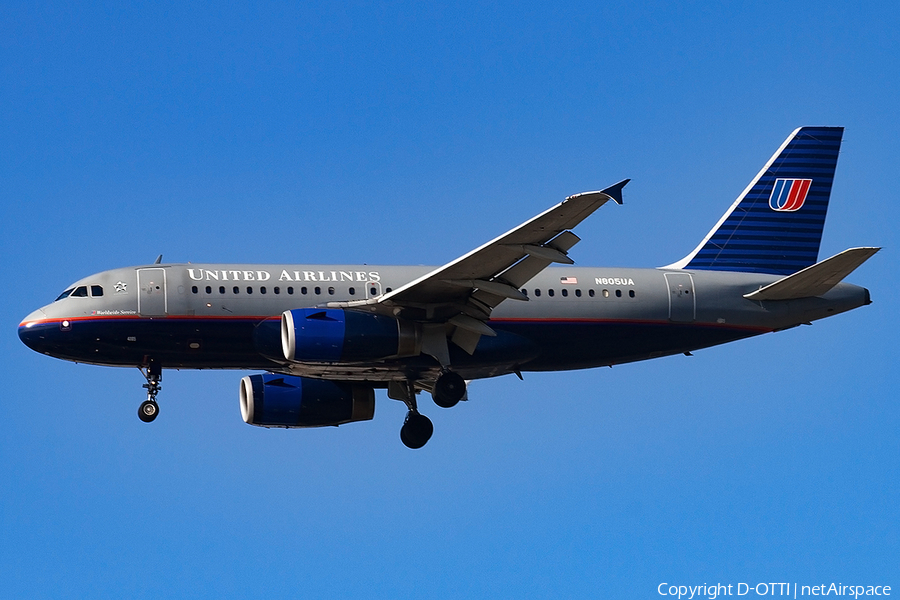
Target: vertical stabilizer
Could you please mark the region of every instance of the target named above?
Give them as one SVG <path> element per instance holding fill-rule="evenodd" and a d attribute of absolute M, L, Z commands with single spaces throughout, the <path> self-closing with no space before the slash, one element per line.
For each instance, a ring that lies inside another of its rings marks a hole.
<path fill-rule="evenodd" d="M 802 127 L 793 132 L 695 250 L 686 257 L 668 268 L 753 272 L 789 275 L 816 263 L 843 132 L 841 127 Z"/>

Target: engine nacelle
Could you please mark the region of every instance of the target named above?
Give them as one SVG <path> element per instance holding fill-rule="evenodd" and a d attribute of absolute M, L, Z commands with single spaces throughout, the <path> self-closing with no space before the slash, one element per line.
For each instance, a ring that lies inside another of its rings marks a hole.
<path fill-rule="evenodd" d="M 282 347 L 286 359 L 295 362 L 315 362 L 334 363 L 378 360 L 390 357 L 417 356 L 421 351 L 421 328 L 415 324 L 385 316 L 342 309 L 307 309 L 287 310 L 282 316 L 281 329 Z"/>
<path fill-rule="evenodd" d="M 356 421 L 371 420 L 374 416 L 375 400 L 374 389 L 367 386 L 301 377 L 271 374 L 245 376 L 240 383 L 240 404 L 243 420 L 248 424 L 266 427 L 294 428 L 332 426 Z"/>

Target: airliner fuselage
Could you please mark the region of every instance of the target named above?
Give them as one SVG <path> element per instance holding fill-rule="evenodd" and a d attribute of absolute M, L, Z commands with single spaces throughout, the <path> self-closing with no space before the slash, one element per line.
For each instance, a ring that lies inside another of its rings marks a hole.
<path fill-rule="evenodd" d="M 300 374 L 341 373 L 341 378 L 383 381 L 399 378 L 396 360 L 362 365 L 291 365 L 282 354 L 281 313 L 301 307 L 327 307 L 329 303 L 380 297 L 435 269 L 431 267 L 323 265 L 235 265 L 173 264 L 109 270 L 76 282 L 59 299 L 26 317 L 19 331 L 24 342 L 39 352 L 76 362 L 120 366 L 145 366 L 151 357 L 170 368 L 262 369 Z M 472 355 L 451 347 L 451 364 L 464 378 L 471 379 L 515 372 L 575 369 L 605 366 L 686 352 L 805 323 L 864 305 L 869 300 L 867 289 L 841 282 L 822 297 L 780 301 L 755 301 L 742 297 L 780 278 L 772 275 L 710 271 L 571 267 L 546 269 L 521 289 L 527 302 L 505 302 L 494 310 L 487 324 L 499 334 L 485 339 Z M 426 356 L 416 366 L 404 358 L 405 369 L 440 370 L 440 365 Z"/>
<path fill-rule="evenodd" d="M 157 397 L 164 368 L 264 370 L 241 380 L 240 403 L 245 422 L 266 427 L 316 427 L 372 419 L 376 388 L 386 388 L 388 397 L 405 402 L 409 410 L 399 437 L 410 448 L 421 448 L 433 434 L 432 422 L 418 411 L 416 395 L 427 390 L 439 407 L 448 408 L 467 398 L 467 380 L 531 371 L 571 370 L 619 364 L 692 351 L 759 334 L 786 329 L 869 304 L 868 290 L 841 281 L 878 251 L 875 247 L 852 248 L 819 262 L 818 253 L 843 131 L 834 127 L 803 127 L 792 133 L 693 252 L 672 265 L 655 269 L 575 267 L 569 252 L 580 239 L 571 230 L 610 199 L 620 205 L 627 179 L 599 191 L 577 194 L 480 247 L 440 267 L 349 265 L 160 264 L 109 270 L 75 282 L 53 302 L 27 316 L 18 329 L 23 342 L 38 352 L 69 361 L 140 368 L 146 379 L 147 398 L 137 413 L 147 423 L 158 416 Z"/>

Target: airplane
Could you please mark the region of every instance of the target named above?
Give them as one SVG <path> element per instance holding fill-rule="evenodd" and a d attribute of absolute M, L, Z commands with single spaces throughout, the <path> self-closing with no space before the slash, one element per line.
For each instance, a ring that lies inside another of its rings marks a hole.
<path fill-rule="evenodd" d="M 434 434 L 432 421 L 418 411 L 417 394 L 428 391 L 437 405 L 447 409 L 468 398 L 468 381 L 524 372 L 588 369 L 681 354 L 769 332 L 778 332 L 872 303 L 868 289 L 841 281 L 881 248 L 855 247 L 819 262 L 818 253 L 843 132 L 841 127 L 800 127 L 788 137 L 697 247 L 680 261 L 656 269 L 577 267 L 568 253 L 580 239 L 570 230 L 609 201 L 622 205 L 626 179 L 602 190 L 577 194 L 468 253 L 440 267 L 283 264 L 163 264 L 160 256 L 154 264 L 105 271 L 74 282 L 53 302 L 29 314 L 17 328 L 21 341 L 37 352 L 73 362 L 138 368 L 146 380 L 147 398 L 138 409 L 142 422 L 156 419 L 163 369 L 231 369 L 265 371 L 241 378 L 238 397 L 243 421 L 255 426 L 287 428 L 334 426 L 374 418 L 375 389 L 385 389 L 389 398 L 404 402 L 408 410 L 399 437 L 408 448 L 422 448 Z"/>

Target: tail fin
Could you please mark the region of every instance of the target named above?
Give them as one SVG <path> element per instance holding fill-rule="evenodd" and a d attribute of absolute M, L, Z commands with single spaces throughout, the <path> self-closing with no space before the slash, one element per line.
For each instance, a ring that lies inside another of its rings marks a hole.
<path fill-rule="evenodd" d="M 695 250 L 670 268 L 752 272 L 789 275 L 816 263 L 843 132 L 842 127 L 803 127 L 794 131 Z"/>

